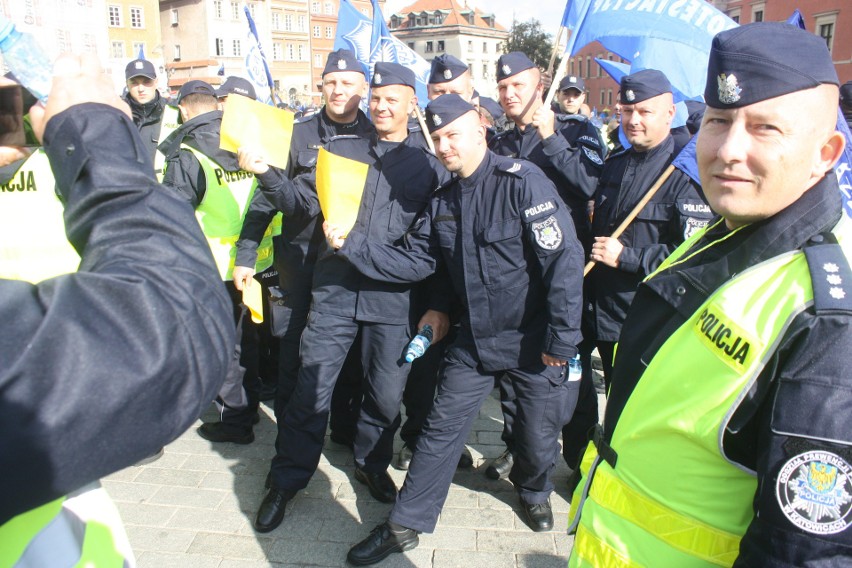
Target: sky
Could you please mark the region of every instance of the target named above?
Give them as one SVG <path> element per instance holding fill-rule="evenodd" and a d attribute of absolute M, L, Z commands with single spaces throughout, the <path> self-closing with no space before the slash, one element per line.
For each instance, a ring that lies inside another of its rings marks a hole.
<path fill-rule="evenodd" d="M 518 21 L 527 21 L 534 18 L 540 21 L 544 30 L 552 36 L 556 34 L 566 5 L 559 0 L 540 0 L 536 2 L 518 2 L 518 0 L 468 0 L 468 5 L 478 8 L 485 13 L 494 13 L 498 23 L 507 29 L 511 28 L 513 18 L 513 12 L 522 4 L 522 9 L 518 10 L 514 15 Z M 383 13 L 386 19 L 392 14 L 414 3 L 414 0 L 387 0 Z M 459 4 L 464 4 L 465 0 L 458 0 Z"/>

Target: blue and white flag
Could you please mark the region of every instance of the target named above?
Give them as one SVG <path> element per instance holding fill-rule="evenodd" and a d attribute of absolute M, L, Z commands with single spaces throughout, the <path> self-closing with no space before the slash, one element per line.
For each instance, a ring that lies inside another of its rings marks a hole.
<path fill-rule="evenodd" d="M 338 23 L 334 49 L 347 49 L 353 51 L 356 57 L 367 69 L 367 80 L 371 80 L 373 67 L 376 61 L 396 62 L 412 70 L 415 74 L 417 81 L 416 92 L 419 104 L 424 107 L 428 101 L 426 85 L 432 65 L 390 33 L 380 9 L 375 1 L 373 0 L 373 17 L 372 21 L 360 12 L 347 0 L 341 0 L 338 15 Z"/>
<path fill-rule="evenodd" d="M 144 51 L 144 46 L 140 43 L 139 50 L 137 56 L 138 61 L 139 60 L 145 60 Z"/>
<path fill-rule="evenodd" d="M 708 56 L 713 36 L 737 25 L 730 18 L 703 0 L 681 0 L 673 2 L 669 0 L 570 0 L 564 13 L 562 25 L 572 30 L 566 49 L 567 54 L 573 55 L 584 46 L 596 40 L 610 51 L 631 62 L 633 71 L 651 68 L 664 72 L 672 84 L 688 99 L 697 99 L 703 95 L 706 78 Z"/>
<path fill-rule="evenodd" d="M 247 79 L 254 85 L 258 100 L 267 104 L 271 105 L 275 104 L 271 96 L 273 81 L 267 62 L 260 43 L 255 24 L 248 7 L 244 5 L 243 8 L 247 20 L 248 26 L 247 38 L 248 48 L 244 62 Z"/>

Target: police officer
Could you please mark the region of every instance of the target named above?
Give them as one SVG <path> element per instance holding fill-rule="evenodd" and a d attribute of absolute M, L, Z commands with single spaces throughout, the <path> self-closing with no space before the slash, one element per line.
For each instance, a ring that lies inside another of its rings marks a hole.
<path fill-rule="evenodd" d="M 498 88 L 500 103 L 516 127 L 495 137 L 489 145 L 494 152 L 501 155 L 526 159 L 537 165 L 555 185 L 561 198 L 571 213 L 577 236 L 587 252 L 591 244 L 591 232 L 587 208 L 601 173 L 607 149 L 601 140 L 599 132 L 583 115 L 556 115 L 542 104 L 541 72 L 525 54 L 518 52 L 501 55 L 497 65 Z M 503 439 L 508 448 L 486 468 L 485 474 L 492 479 L 499 479 L 509 474 L 514 462 L 513 452 L 514 444 L 512 432 L 516 418 L 514 406 L 515 396 L 508 381 L 500 381 L 501 398 L 504 420 Z M 591 348 L 583 345 L 581 351 L 587 383 L 591 384 Z"/>
<path fill-rule="evenodd" d="M 178 192 L 196 209 L 198 217 L 233 303 L 235 319 L 240 326 L 240 344 L 239 363 L 243 369 L 236 364 L 217 401 L 221 406 L 221 422 L 203 424 L 198 430 L 200 436 L 214 442 L 251 443 L 254 439 L 252 424 L 257 421 L 259 394 L 257 330 L 246 310 L 240 308 L 241 298 L 232 281 L 235 245 L 242 223 L 242 213 L 247 207 L 257 185 L 253 175 L 240 169 L 236 155 L 220 148 L 220 131 L 223 113 L 218 108 L 216 93 L 212 86 L 200 80 L 191 80 L 181 87 L 176 100 L 184 123 L 160 147 L 168 157 L 163 185 Z M 265 271 L 272 263 L 272 227 L 260 245 L 263 254 L 258 257 L 257 268 Z"/>
<path fill-rule="evenodd" d="M 221 107 L 225 104 L 230 94 L 237 94 L 255 100 L 257 99 L 256 92 L 253 84 L 246 79 L 236 76 L 228 76 L 215 92 Z M 222 107 L 220 110 L 224 110 Z"/>
<path fill-rule="evenodd" d="M 619 341 L 604 428 L 583 460 L 585 478 L 571 505 L 580 516 L 569 566 L 845 566 L 852 563 L 852 437 L 846 412 L 852 391 L 847 355 L 852 347 L 850 219 L 843 214 L 834 166 L 844 150 L 844 137 L 835 130 L 839 81 L 823 39 L 785 23 L 768 22 L 744 25 L 717 35 L 712 42 L 704 97 L 707 107 L 695 150 L 703 189 L 712 208 L 721 215 L 679 247 L 638 289 Z"/>
<path fill-rule="evenodd" d="M 373 564 L 390 554 L 416 547 L 419 532 L 433 532 L 455 470 L 455 458 L 462 448 L 480 407 L 492 390 L 496 375 L 507 374 L 519 394 L 519 411 L 537 418 L 517 425 L 519 464 L 510 474 L 523 509 L 524 518 L 534 531 L 550 530 L 553 520 L 548 498 L 553 488 L 549 478 L 558 452 L 558 431 L 573 410 L 578 384 L 567 380 L 565 362 L 577 353 L 581 307 L 580 299 L 582 252 L 571 225 L 571 218 L 552 184 L 538 168 L 526 162 L 498 156 L 488 150 L 475 107 L 451 93 L 428 103 L 427 120 L 441 162 L 456 176 L 435 193 L 416 230 L 406 240 L 406 248 L 382 243 L 355 229 L 344 240 L 333 226 L 325 232 L 332 245 L 341 247 L 338 252 L 367 276 L 394 281 L 419 280 L 435 271 L 448 274 L 454 290 L 464 305 L 460 333 L 445 355 L 437 397 L 417 444 L 406 480 L 387 521 L 349 551 L 348 562 L 358 565 Z"/>
<path fill-rule="evenodd" d="M 319 462 L 328 415 L 331 392 L 347 354 L 357 335 L 361 333 L 361 354 L 365 375 L 365 389 L 354 446 L 355 478 L 369 487 L 371 495 L 379 501 L 394 502 L 397 490 L 387 471 L 393 455 L 393 437 L 399 425 L 399 408 L 409 366 L 402 357 L 411 338 L 412 308 L 410 284 L 389 284 L 363 277 L 345 260 L 327 249 L 319 251 L 314 273 L 311 309 L 301 340 L 301 361 L 297 381 L 279 428 L 278 452 L 272 463 L 271 488 L 261 504 L 254 525 L 259 532 L 270 532 L 282 522 L 286 504 L 308 483 Z M 433 156 L 423 149 L 406 144 L 408 118 L 416 104 L 414 72 L 396 63 L 376 63 L 371 83 L 370 112 L 378 136 L 367 139 L 355 136 L 341 136 L 328 142 L 328 152 L 370 165 L 355 225 L 383 243 L 400 241 L 425 205 L 429 194 L 446 176 Z M 242 166 L 258 175 L 264 195 L 290 219 L 315 218 L 320 213 L 313 174 L 302 175 L 292 182 L 268 167 L 258 151 L 242 147 L 239 153 Z"/>
<path fill-rule="evenodd" d="M 161 96 L 157 88 L 156 79 L 156 71 L 152 62 L 144 59 L 137 59 L 128 63 L 125 69 L 127 91 L 124 99 L 131 108 L 134 123 L 138 128 L 143 141 L 154 163 L 154 171 L 161 180 L 165 160 L 165 156 L 157 150 L 159 143 L 167 138 L 178 126 L 178 112 L 176 108 L 167 104 L 166 99 Z"/>
<path fill-rule="evenodd" d="M 229 303 L 190 208 L 157 185 L 146 149 L 130 119 L 129 111 L 94 57 L 64 55 L 55 63 L 57 72 L 46 108 L 32 109 L 33 124 L 51 162 L 62 201 L 67 239 L 82 258 L 78 271 L 33 284 L 0 278 L 0 362 L 0 468 L 3 472 L 3 497 L 0 501 L 0 535 L 4 562 L 15 566 L 130 565 L 134 564 L 117 512 L 97 483 L 98 478 L 126 468 L 179 436 L 197 418 L 222 383 L 234 338 Z M 41 244 L 5 234 L 8 224 L 0 223 L 1 242 L 17 242 L 39 269 Z M 3 209 L 14 209 L 17 196 L 40 192 L 55 197 L 53 184 L 24 193 L 5 194 Z M 30 220 L 36 226 L 52 220 L 43 215 Z M 184 268 L 180 278 L 173 278 L 175 265 Z"/>
<path fill-rule="evenodd" d="M 561 113 L 569 115 L 573 115 L 580 114 L 586 98 L 584 81 L 581 77 L 573 75 L 567 75 L 561 79 L 556 96 Z"/>
<path fill-rule="evenodd" d="M 274 264 L 278 273 L 278 286 L 271 299 L 273 332 L 280 340 L 279 365 L 274 409 L 278 425 L 283 425 L 283 412 L 295 386 L 300 362 L 299 355 L 300 340 L 309 313 L 314 265 L 324 240 L 317 217 L 287 217 L 282 224 L 280 238 L 274 238 Z M 339 49 L 329 54 L 322 76 L 322 91 L 326 103 L 319 112 L 297 122 L 293 128 L 287 167 L 278 173 L 289 179 L 314 171 L 319 149 L 336 136 L 369 137 L 374 131 L 368 117 L 358 108 L 367 88 L 364 69 L 351 50 Z M 358 353 L 353 352 L 344 365 L 342 375 L 335 388 L 332 405 L 331 420 L 332 440 L 352 447 L 361 395 L 360 384 L 363 376 Z M 234 282 L 238 290 L 251 283 L 259 245 L 268 226 L 278 211 L 259 191 L 254 197 L 245 218 L 237 248 L 234 272 Z"/>

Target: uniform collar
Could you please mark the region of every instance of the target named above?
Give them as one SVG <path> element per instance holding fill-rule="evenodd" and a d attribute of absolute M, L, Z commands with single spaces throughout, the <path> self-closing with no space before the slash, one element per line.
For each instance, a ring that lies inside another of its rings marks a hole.
<path fill-rule="evenodd" d="M 459 178 L 459 183 L 462 189 L 466 189 L 474 187 L 480 183 L 494 167 L 493 160 L 494 154 L 489 150 L 485 152 L 485 156 L 475 171 L 471 175 L 466 178 Z"/>

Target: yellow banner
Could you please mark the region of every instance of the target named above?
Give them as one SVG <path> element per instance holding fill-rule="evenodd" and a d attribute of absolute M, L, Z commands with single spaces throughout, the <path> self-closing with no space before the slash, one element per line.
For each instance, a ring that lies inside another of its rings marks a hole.
<path fill-rule="evenodd" d="M 348 234 L 356 220 L 367 175 L 369 165 L 358 161 L 339 156 L 320 148 L 318 156 L 316 171 L 316 183 L 319 202 L 325 220 Z"/>
<path fill-rule="evenodd" d="M 226 100 L 220 135 L 220 148 L 235 153 L 240 146 L 248 146 L 261 151 L 267 159 L 268 164 L 279 168 L 286 169 L 293 128 L 294 116 L 291 112 L 271 106 L 237 94 L 230 94 Z"/>
<path fill-rule="evenodd" d="M 245 286 L 242 292 L 242 300 L 243 302 L 249 310 L 253 322 L 258 323 L 263 323 L 263 300 L 261 290 L 261 285 L 255 281 L 250 283 L 250 285 Z"/>

